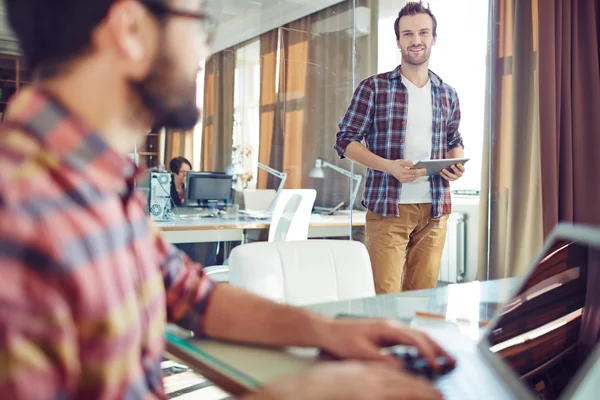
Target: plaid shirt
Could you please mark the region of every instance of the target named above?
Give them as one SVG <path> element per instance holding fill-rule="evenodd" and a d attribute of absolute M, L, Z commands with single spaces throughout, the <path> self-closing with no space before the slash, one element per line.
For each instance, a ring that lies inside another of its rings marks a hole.
<path fill-rule="evenodd" d="M 92 399 L 142 399 L 165 398 L 160 363 L 164 349 L 164 326 L 167 319 L 198 333 L 203 332 L 203 317 L 214 285 L 200 268 L 163 240 L 148 218 L 144 201 L 133 189 L 135 166 L 128 158 L 119 154 L 54 99 L 39 90 L 25 89 L 9 105 L 8 122 L 0 127 L 0 360 L 0 397 L 14 399 L 69 398 Z"/>
<path fill-rule="evenodd" d="M 407 90 L 402 81 L 399 65 L 394 71 L 372 76 L 362 81 L 355 91 L 350 107 L 340 123 L 334 148 L 340 157 L 344 159 L 344 153 L 348 145 L 355 141 L 360 142 L 364 140 L 368 149 L 376 155 L 390 160 L 403 159 L 404 141 L 406 130 L 408 99 Z M 450 150 L 458 147 L 463 148 L 462 138 L 458 130 L 460 121 L 460 111 L 458 98 L 455 90 L 445 83 L 430 70 L 429 76 L 431 81 L 433 130 L 431 159 L 443 159 Z M 399 214 L 398 204 L 400 199 L 402 187 L 401 183 L 391 175 L 368 168 L 362 204 L 371 211 L 384 216 L 395 216 Z M 435 218 L 451 213 L 450 183 L 439 176 L 430 177 L 432 200 L 432 213 Z"/>

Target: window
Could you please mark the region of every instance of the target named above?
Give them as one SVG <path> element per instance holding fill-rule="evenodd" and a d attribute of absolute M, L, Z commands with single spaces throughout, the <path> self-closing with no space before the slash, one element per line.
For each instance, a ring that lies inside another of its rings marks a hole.
<path fill-rule="evenodd" d="M 193 160 L 191 161 L 195 170 L 201 170 L 199 163 L 201 159 L 202 145 L 203 116 L 201 111 L 201 115 L 199 120 L 194 128 L 193 137 Z M 204 87 L 205 75 L 204 66 L 205 62 L 203 59 L 200 64 L 199 72 L 197 76 L 196 85 L 196 104 L 199 109 L 202 110 L 204 103 Z"/>
<path fill-rule="evenodd" d="M 241 47 L 236 50 L 236 62 L 234 82 L 233 151 L 232 156 L 233 162 L 241 166 L 246 173 L 242 178 L 241 184 L 245 187 L 256 188 L 256 179 L 258 167 L 259 131 L 260 127 L 259 120 L 260 88 L 260 40 L 257 39 Z"/>

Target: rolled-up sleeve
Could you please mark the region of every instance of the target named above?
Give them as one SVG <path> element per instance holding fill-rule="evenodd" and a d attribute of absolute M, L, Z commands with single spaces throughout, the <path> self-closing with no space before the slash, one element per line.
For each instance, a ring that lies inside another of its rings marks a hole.
<path fill-rule="evenodd" d="M 155 237 L 157 249 L 160 259 L 160 267 L 163 275 L 166 297 L 167 320 L 201 336 L 204 332 L 204 320 L 206 312 L 215 284 L 206 274 L 200 265 L 190 260 L 185 254 L 162 238 L 155 227 L 156 232 Z"/>
<path fill-rule="evenodd" d="M 453 101 L 452 113 L 451 113 L 448 125 L 447 140 L 447 151 L 450 151 L 456 148 L 464 148 L 463 140 L 459 130 L 461 115 L 459 100 L 457 95 L 454 90 L 452 99 Z"/>
<path fill-rule="evenodd" d="M 374 92 L 373 85 L 369 77 L 360 83 L 355 91 L 350 105 L 346 113 L 339 123 L 339 129 L 334 148 L 340 158 L 344 158 L 344 154 L 348 145 L 352 142 L 361 142 L 369 132 L 372 126 L 374 107 Z"/>

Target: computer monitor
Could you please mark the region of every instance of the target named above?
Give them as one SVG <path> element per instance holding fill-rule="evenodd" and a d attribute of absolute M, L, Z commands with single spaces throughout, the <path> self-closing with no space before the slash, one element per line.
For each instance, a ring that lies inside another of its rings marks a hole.
<path fill-rule="evenodd" d="M 233 177 L 224 173 L 210 172 L 187 172 L 186 178 L 185 195 L 185 205 L 194 207 L 203 206 L 215 206 L 224 205 L 232 202 L 233 196 L 233 190 L 232 185 L 233 181 Z"/>

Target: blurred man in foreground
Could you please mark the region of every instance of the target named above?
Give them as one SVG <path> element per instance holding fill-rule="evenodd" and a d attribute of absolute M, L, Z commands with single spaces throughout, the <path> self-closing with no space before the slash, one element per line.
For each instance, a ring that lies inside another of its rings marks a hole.
<path fill-rule="evenodd" d="M 212 27 L 201 0 L 6 0 L 9 18 L 29 65 L 40 77 L 35 87 L 21 91 L 11 102 L 0 137 L 0 297 L 0 394 L 13 399 L 55 398 L 108 399 L 164 398 L 160 365 L 164 349 L 164 323 L 169 320 L 199 335 L 242 342 L 279 346 L 286 345 L 318 347 L 342 358 L 358 360 L 326 365 L 267 387 L 250 397 L 258 399 L 282 398 L 342 399 L 437 398 L 439 394 L 423 382 L 398 372 L 400 365 L 379 353 L 379 343 L 414 343 L 431 360 L 444 352 L 426 336 L 399 324 L 380 320 L 360 321 L 334 321 L 298 308 L 276 304 L 227 285 L 215 285 L 200 268 L 162 238 L 146 217 L 144 202 L 132 190 L 136 169 L 126 155 L 136 142 L 142 142 L 146 128 L 155 125 L 186 129 L 194 126 L 200 115 L 195 103 L 195 84 L 199 61 L 208 55 L 207 44 Z"/>

